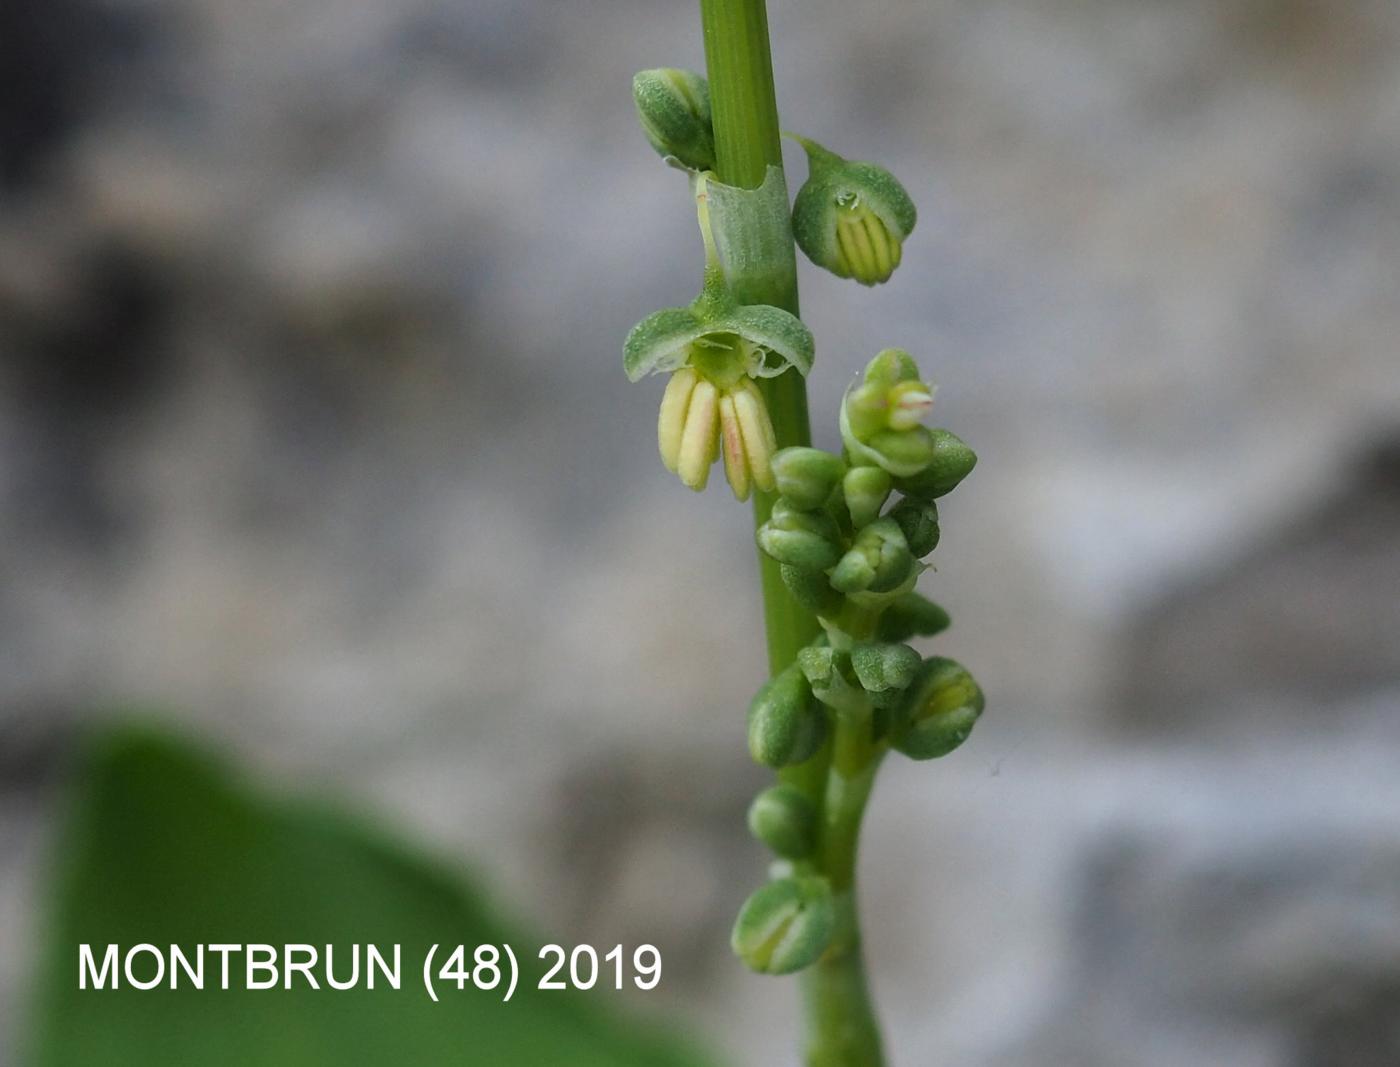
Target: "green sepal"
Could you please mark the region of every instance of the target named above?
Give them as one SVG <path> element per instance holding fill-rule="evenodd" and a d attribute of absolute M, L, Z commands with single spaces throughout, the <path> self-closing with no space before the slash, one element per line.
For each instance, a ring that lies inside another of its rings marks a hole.
<path fill-rule="evenodd" d="M 966 740 L 984 709 L 984 694 L 969 673 L 955 661 L 941 657 L 932 657 L 924 662 L 907 690 L 900 712 L 900 725 L 894 739 L 894 747 L 916 761 L 940 757 L 953 751 Z"/>
<path fill-rule="evenodd" d="M 916 592 L 911 591 L 903 594 L 886 607 L 877 624 L 877 636 L 883 642 L 901 642 L 913 637 L 925 637 L 937 635 L 949 627 L 951 620 L 945 609 Z"/>
<path fill-rule="evenodd" d="M 811 173 L 795 199 L 793 213 L 794 235 L 803 251 L 819 265 L 823 265 L 808 248 L 809 243 L 814 249 L 829 249 L 835 240 L 835 220 L 832 208 L 854 195 L 884 222 L 891 235 L 902 242 L 911 234 L 917 224 L 917 208 L 905 188 L 889 170 L 873 162 L 845 160 L 828 150 L 816 155 L 807 141 L 806 147 Z"/>
<path fill-rule="evenodd" d="M 789 785 L 780 784 L 771 787 L 758 794 L 747 811 L 747 823 L 752 835 L 779 856 L 795 860 L 805 858 L 813 853 L 816 846 L 818 826 L 818 814 L 814 805 L 801 791 Z"/>
<path fill-rule="evenodd" d="M 805 377 L 810 371 L 814 361 L 815 351 L 813 335 L 802 321 L 787 311 L 771 305 L 738 305 L 733 311 L 711 323 L 711 328 L 731 330 L 746 340 L 758 350 L 748 369 L 749 376 L 756 378 L 775 377 L 792 367 Z"/>
<path fill-rule="evenodd" d="M 891 491 L 892 481 L 888 472 L 877 466 L 862 466 L 850 469 L 842 481 L 842 490 L 853 526 L 857 528 L 866 526 L 878 517 Z"/>
<path fill-rule="evenodd" d="M 774 457 L 772 463 L 778 493 L 795 508 L 809 510 L 820 508 L 825 504 L 846 471 L 846 465 L 840 457 L 816 448 L 801 446 L 792 446 L 781 450 Z"/>
<path fill-rule="evenodd" d="M 751 702 L 748 714 L 748 742 L 751 755 L 756 762 L 775 768 L 801 763 L 815 754 L 825 740 L 828 724 L 809 683 L 797 665 L 793 664 L 769 680 Z"/>
<path fill-rule="evenodd" d="M 904 644 L 876 643 L 867 643 L 855 646 L 850 653 L 852 666 L 862 687 L 867 693 L 874 694 L 905 689 L 913 680 L 921 664 L 921 658 L 918 652 Z"/>
<path fill-rule="evenodd" d="M 810 685 L 816 699 L 839 713 L 858 715 L 866 709 L 867 699 L 854 682 L 854 674 L 848 679 L 845 672 L 850 670 L 848 655 L 833 648 L 815 645 L 804 648 L 798 652 L 796 661 Z"/>
<path fill-rule="evenodd" d="M 937 506 L 933 502 L 906 497 L 890 510 L 889 517 L 898 524 L 904 535 L 910 551 L 915 557 L 922 558 L 934 550 L 940 540 L 940 530 Z"/>
<path fill-rule="evenodd" d="M 867 691 L 866 695 L 872 707 L 882 714 L 877 719 L 877 725 L 881 719 L 888 718 L 884 713 L 896 708 L 900 705 L 904 697 L 904 690 L 895 688 L 891 688 L 881 691 Z M 883 733 L 883 726 L 881 726 L 877 733 Z"/>
<path fill-rule="evenodd" d="M 772 559 L 796 568 L 812 572 L 820 572 L 834 565 L 841 556 L 840 547 L 828 540 L 804 530 L 782 530 L 766 522 L 757 533 L 756 538 L 759 548 Z"/>
<path fill-rule="evenodd" d="M 919 425 L 909 430 L 879 430 L 863 440 L 853 431 L 847 405 L 843 402 L 840 410 L 839 421 L 843 442 L 855 463 L 878 466 L 897 478 L 907 478 L 922 472 L 935 456 L 935 446 L 930 430 Z"/>
<path fill-rule="evenodd" d="M 736 378 L 742 374 L 755 378 L 773 377 L 792 367 L 805 376 L 814 362 L 814 343 L 811 333 L 799 319 L 780 308 L 764 305 L 743 306 L 702 297 L 691 308 L 666 308 L 651 314 L 632 328 L 624 344 L 624 369 L 629 380 L 635 382 L 649 374 L 677 370 L 691 362 L 692 348 L 708 335 L 715 335 L 717 347 L 730 348 L 735 336 L 743 341 L 741 362 L 729 376 Z"/>
<path fill-rule="evenodd" d="M 897 478 L 895 484 L 902 493 L 932 501 L 950 492 L 975 468 L 977 460 L 975 452 L 956 436 L 946 429 L 935 428 L 928 431 L 932 441 L 932 455 L 922 470 L 910 476 Z"/>
<path fill-rule="evenodd" d="M 819 616 L 829 618 L 834 617 L 841 609 L 844 603 L 844 597 L 831 587 L 826 575 L 820 570 L 807 570 L 788 564 L 782 564 L 779 569 L 782 581 L 797 603 Z"/>
<path fill-rule="evenodd" d="M 816 962 L 829 946 L 835 929 L 835 910 L 829 883 L 822 876 L 786 877 L 765 885 L 750 896 L 741 909 L 731 936 L 732 949 L 750 968 L 760 973 L 779 975 L 794 973 Z"/>
<path fill-rule="evenodd" d="M 647 140 L 662 157 L 672 157 L 691 170 L 712 170 L 716 165 L 709 87 L 705 78 L 695 72 L 673 68 L 657 68 L 639 72 L 633 78 L 633 95 L 639 121 Z"/>
<path fill-rule="evenodd" d="M 866 366 L 863 373 L 863 380 L 865 384 L 882 387 L 887 390 L 905 382 L 915 382 L 920 380 L 920 371 L 916 362 L 907 350 L 896 348 L 886 348 L 877 353 Z"/>
<path fill-rule="evenodd" d="M 810 685 L 814 688 L 830 688 L 840 674 L 836 658 L 838 653 L 828 645 L 812 645 L 799 650 L 795 662 Z"/>
<path fill-rule="evenodd" d="M 860 531 L 852 548 L 843 555 L 830 574 L 831 586 L 842 593 L 851 594 L 867 592 L 886 593 L 898 588 L 909 579 L 916 565 L 902 531 L 892 519 L 884 518 L 871 523 Z"/>
<path fill-rule="evenodd" d="M 708 331 L 708 327 L 688 308 L 667 308 L 653 313 L 636 324 L 629 333 L 624 344 L 624 369 L 629 381 L 636 382 L 647 375 L 678 370 L 688 362 L 690 345 Z"/>

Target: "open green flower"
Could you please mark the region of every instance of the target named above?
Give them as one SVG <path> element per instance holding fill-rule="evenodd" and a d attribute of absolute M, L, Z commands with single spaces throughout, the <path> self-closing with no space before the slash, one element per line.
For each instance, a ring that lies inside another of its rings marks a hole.
<path fill-rule="evenodd" d="M 658 441 L 663 461 L 690 489 L 704 489 L 711 465 L 722 453 L 728 482 L 739 500 L 747 499 L 753 487 L 772 492 L 775 483 L 771 460 L 778 446 L 769 413 L 755 380 L 776 376 L 792 368 L 806 376 L 815 356 L 811 332 L 797 317 L 775 306 L 738 304 L 726 287 L 709 229 L 703 178 L 697 179 L 697 205 L 708 255 L 703 291 L 690 306 L 659 310 L 636 324 L 624 343 L 624 369 L 631 382 L 653 373 L 673 373 L 663 398 L 658 424 Z"/>
<path fill-rule="evenodd" d="M 878 466 L 896 478 L 906 478 L 918 474 L 933 460 L 936 449 L 935 437 L 919 423 L 932 407 L 934 386 L 920 380 L 918 367 L 908 353 L 900 349 L 885 349 L 867 365 L 863 381 L 848 392 L 841 407 L 840 424 L 842 438 L 853 463 Z"/>
<path fill-rule="evenodd" d="M 841 277 L 852 278 L 868 287 L 887 281 L 902 259 L 902 244 L 916 226 L 917 210 L 904 188 L 888 170 L 873 163 L 847 160 L 806 138 L 790 134 L 801 143 L 809 159 L 809 177 L 796 196 L 793 211 L 794 238 L 810 260 Z"/>

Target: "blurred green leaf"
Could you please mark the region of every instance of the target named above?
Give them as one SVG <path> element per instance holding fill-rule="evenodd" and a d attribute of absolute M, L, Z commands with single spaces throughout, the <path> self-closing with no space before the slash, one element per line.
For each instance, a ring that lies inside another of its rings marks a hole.
<path fill-rule="evenodd" d="M 98 744 L 84 769 L 60 858 L 50 933 L 41 964 L 32 1061 L 39 1067 L 347 1067 L 355 1065 L 489 1065 L 493 1067 L 693 1067 L 705 1061 L 682 1043 L 624 1023 L 606 1002 L 611 987 L 589 993 L 538 991 L 538 943 L 500 921 L 451 874 L 343 818 L 302 807 L 277 806 L 249 794 L 216 764 L 152 732 L 126 730 Z M 350 944 L 403 945 L 403 988 L 343 991 L 305 989 L 256 991 L 217 989 L 218 956 L 206 956 L 206 989 L 78 989 L 78 944 L 129 946 L 144 942 L 158 946 L 236 943 L 335 945 L 341 976 Z M 510 1003 L 501 1003 L 502 992 L 440 986 L 441 1004 L 430 1001 L 421 984 L 421 961 L 433 943 L 513 945 L 522 965 L 519 988 Z"/>

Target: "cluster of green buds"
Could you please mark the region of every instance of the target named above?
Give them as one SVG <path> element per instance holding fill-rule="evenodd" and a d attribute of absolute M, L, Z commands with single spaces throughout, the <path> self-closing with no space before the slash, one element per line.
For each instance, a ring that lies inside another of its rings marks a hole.
<path fill-rule="evenodd" d="M 780 450 L 772 462 L 779 499 L 756 537 L 761 550 L 781 564 L 782 579 L 794 598 L 818 615 L 824 632 L 758 693 L 748 710 L 749 748 L 755 761 L 778 770 L 804 763 L 820 752 L 843 723 L 846 735 L 862 739 L 855 749 L 832 752 L 832 774 L 858 777 L 890 749 L 920 761 L 947 755 L 966 740 L 985 705 L 980 687 L 960 664 L 943 656 L 925 657 L 904 642 L 941 633 L 949 624 L 948 613 L 913 588 L 940 536 L 937 502 L 973 469 L 976 454 L 948 430 L 924 428 L 920 420 L 930 409 L 933 392 L 906 351 L 886 350 L 873 359 L 842 404 L 843 455 L 805 447 Z M 743 907 L 732 937 L 735 950 L 752 968 L 767 973 L 790 973 L 820 959 L 834 937 L 833 892 L 813 863 L 820 846 L 819 818 L 809 798 L 786 784 L 761 792 L 749 812 L 750 831 L 779 857 L 774 880 L 756 892 Z"/>
<path fill-rule="evenodd" d="M 890 279 L 916 221 L 916 208 L 902 185 L 883 166 L 844 158 L 801 136 L 810 171 L 789 210 L 780 167 L 756 190 L 738 190 L 718 182 L 709 86 L 698 73 L 659 68 L 637 74 L 632 91 L 643 133 L 662 158 L 689 173 L 706 257 L 702 290 L 692 304 L 656 311 L 633 328 L 624 345 L 624 369 L 633 382 L 653 373 L 670 373 L 657 424 L 661 460 L 688 488 L 702 490 L 718 457 L 735 496 L 744 500 L 755 490 L 776 495 L 756 536 L 760 550 L 777 562 L 785 588 L 821 622 L 821 634 L 761 689 L 748 710 L 748 744 L 754 760 L 773 769 L 795 768 L 809 787 L 813 769 L 826 788 L 803 789 L 785 780 L 759 794 L 748 813 L 749 830 L 775 854 L 771 880 L 745 902 L 733 931 L 733 949 L 756 971 L 785 975 L 850 950 L 854 922 L 849 872 L 837 869 L 854 847 L 832 837 L 858 820 L 879 760 L 892 749 L 919 761 L 949 754 L 965 740 L 984 707 L 982 691 L 964 668 L 944 656 L 925 657 L 905 642 L 939 634 L 950 625 L 946 611 L 913 589 L 940 537 L 938 501 L 970 473 L 977 457 L 956 435 L 923 426 L 935 393 L 906 351 L 888 348 L 874 358 L 840 405 L 841 455 L 806 447 L 779 448 L 761 382 L 791 371 L 806 376 L 815 358 L 812 335 L 799 319 L 776 306 L 741 303 L 734 291 L 750 292 L 743 278 L 791 270 L 793 240 L 814 263 L 837 275 L 870 286 Z"/>

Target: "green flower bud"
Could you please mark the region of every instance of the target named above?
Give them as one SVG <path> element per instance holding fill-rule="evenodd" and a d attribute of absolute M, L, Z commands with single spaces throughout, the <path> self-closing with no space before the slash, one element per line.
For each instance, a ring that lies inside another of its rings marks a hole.
<path fill-rule="evenodd" d="M 840 534 L 833 518 L 824 512 L 799 510 L 790 506 L 780 499 L 773 507 L 769 520 L 760 527 L 756 535 L 759 547 L 774 560 L 808 571 L 822 571 L 834 565 L 841 557 Z"/>
<path fill-rule="evenodd" d="M 835 913 L 829 883 L 822 877 L 792 877 L 772 882 L 753 893 L 741 909 L 731 936 L 731 944 L 736 954 L 754 971 L 773 975 L 791 974 L 816 962 L 829 946 L 835 927 Z"/>
<path fill-rule="evenodd" d="M 793 446 L 781 450 L 773 458 L 773 469 L 778 493 L 795 508 L 809 510 L 822 508 L 847 469 L 840 457 L 816 448 Z"/>
<path fill-rule="evenodd" d="M 853 525 L 858 529 L 877 519 L 892 489 L 892 481 L 889 474 L 880 467 L 864 466 L 852 468 L 843 479 L 843 493 Z"/>
<path fill-rule="evenodd" d="M 902 531 L 893 520 L 886 518 L 873 522 L 860 531 L 852 548 L 842 557 L 831 572 L 830 579 L 832 587 L 843 593 L 873 592 L 878 593 L 893 591 L 913 575 L 915 562 Z"/>
<path fill-rule="evenodd" d="M 749 808 L 747 816 L 748 827 L 755 838 L 766 845 L 777 855 L 793 860 L 807 857 L 815 850 L 818 827 L 817 811 L 809 799 L 794 787 L 780 784 L 769 788 L 758 794 Z"/>
<path fill-rule="evenodd" d="M 943 496 L 956 487 L 973 469 L 977 461 L 976 454 L 960 439 L 945 429 L 931 429 L 930 433 L 933 447 L 932 457 L 922 470 L 908 477 L 896 479 L 896 485 L 902 493 L 930 500 Z"/>
<path fill-rule="evenodd" d="M 984 708 L 984 696 L 978 685 L 961 665 L 950 659 L 934 657 L 924 662 L 907 691 L 902 710 L 903 724 L 895 740 L 895 747 L 911 758 L 921 760 L 936 758 L 950 753 L 965 741 Z"/>
<path fill-rule="evenodd" d="M 769 680 L 753 699 L 748 712 L 748 738 L 750 753 L 757 763 L 776 768 L 804 762 L 818 750 L 825 739 L 827 728 L 826 717 L 815 698 L 810 684 L 795 663 Z"/>
<path fill-rule="evenodd" d="M 793 209 L 793 228 L 796 241 L 811 261 L 841 277 L 852 278 L 867 286 L 887 281 L 901 260 L 903 242 L 915 226 L 917 212 L 905 189 L 889 171 L 873 163 L 848 161 L 805 138 L 798 138 L 809 158 L 809 177 L 796 196 Z"/>
<path fill-rule="evenodd" d="M 829 618 L 834 617 L 844 604 L 844 596 L 832 589 L 824 573 L 819 570 L 809 571 L 784 563 L 780 568 L 780 574 L 784 584 L 797 602 L 818 616 Z"/>
<path fill-rule="evenodd" d="M 931 407 L 934 388 L 917 378 L 918 370 L 909 354 L 899 349 L 886 349 L 868 363 L 863 383 L 847 392 L 841 407 L 840 423 L 843 440 L 854 464 L 878 466 L 897 478 L 906 478 L 921 472 L 935 457 L 935 442 L 930 431 L 918 424 Z"/>
<path fill-rule="evenodd" d="M 900 644 L 869 643 L 855 646 L 851 652 L 852 666 L 861 685 L 868 693 L 882 693 L 893 690 L 903 690 L 912 682 L 921 664 L 921 658 L 918 652 L 906 645 Z"/>
<path fill-rule="evenodd" d="M 714 170 L 716 163 L 709 90 L 706 78 L 694 72 L 672 68 L 660 68 L 639 72 L 633 79 L 633 96 L 642 130 L 655 150 L 664 157 L 673 157 L 692 170 Z"/>
<path fill-rule="evenodd" d="M 839 670 L 836 658 L 837 651 L 826 645 L 812 645 L 800 649 L 796 658 L 796 663 L 809 684 L 815 687 L 830 687 L 839 676 Z"/>
<path fill-rule="evenodd" d="M 926 557 L 937 545 L 940 538 L 940 530 L 937 507 L 932 501 L 922 501 L 914 498 L 906 497 L 891 510 L 889 517 L 897 523 L 904 534 L 911 553 L 918 558 Z"/>
<path fill-rule="evenodd" d="M 933 636 L 947 629 L 951 621 L 949 615 L 942 607 L 912 590 L 901 595 L 884 609 L 877 625 L 877 636 L 883 642 L 900 642 L 916 636 Z"/>

